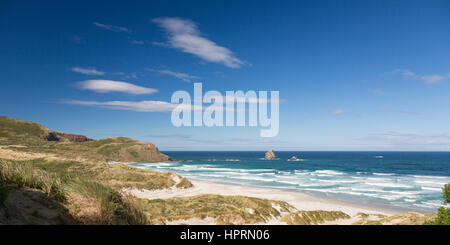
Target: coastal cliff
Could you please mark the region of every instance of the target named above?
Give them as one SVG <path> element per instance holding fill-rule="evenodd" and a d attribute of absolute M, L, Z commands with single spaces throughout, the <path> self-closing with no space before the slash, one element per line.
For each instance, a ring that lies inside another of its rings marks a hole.
<path fill-rule="evenodd" d="M 34 122 L 23 121 L 2 116 L 0 119 L 0 146 L 8 146 L 8 149 L 23 153 L 23 155 L 38 154 L 41 156 L 56 156 L 60 158 L 83 160 L 130 162 L 150 162 L 167 161 L 171 159 L 168 156 L 160 152 L 154 144 L 146 142 L 140 142 L 136 140 L 124 137 L 115 137 L 97 140 L 91 139 L 86 136 L 62 132 L 53 131 L 42 125 Z"/>

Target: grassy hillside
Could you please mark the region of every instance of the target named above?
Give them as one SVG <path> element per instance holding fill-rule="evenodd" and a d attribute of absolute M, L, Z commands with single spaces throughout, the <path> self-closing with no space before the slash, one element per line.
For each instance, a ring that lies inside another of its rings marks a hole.
<path fill-rule="evenodd" d="M 49 129 L 37 123 L 18 120 L 2 116 L 0 116 L 0 146 L 12 150 L 30 154 L 37 153 L 42 154 L 46 154 L 50 157 L 56 157 L 70 159 L 94 161 L 112 161 L 135 162 L 147 162 L 166 161 L 170 159 L 169 157 L 159 151 L 156 146 L 150 143 L 145 143 L 125 137 L 116 137 L 99 140 L 93 140 L 81 135 L 77 135 L 52 131 Z"/>

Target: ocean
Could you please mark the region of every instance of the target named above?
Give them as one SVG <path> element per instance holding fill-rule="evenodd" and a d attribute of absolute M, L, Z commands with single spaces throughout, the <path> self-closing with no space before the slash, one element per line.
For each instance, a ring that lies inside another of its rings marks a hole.
<path fill-rule="evenodd" d="M 206 152 L 163 152 L 173 158 L 186 161 L 174 162 L 146 163 L 135 163 L 130 165 L 137 167 L 162 171 L 170 171 L 175 172 L 185 177 L 220 182 L 253 185 L 280 188 L 355 202 L 362 204 L 376 204 L 392 206 L 425 212 L 434 211 L 441 206 L 443 201 L 441 191 L 443 185 L 450 182 L 450 152 L 289 152 L 285 151 L 276 153 L 278 160 L 264 160 L 264 152 Z M 292 156 L 297 156 L 299 161 L 287 161 Z"/>

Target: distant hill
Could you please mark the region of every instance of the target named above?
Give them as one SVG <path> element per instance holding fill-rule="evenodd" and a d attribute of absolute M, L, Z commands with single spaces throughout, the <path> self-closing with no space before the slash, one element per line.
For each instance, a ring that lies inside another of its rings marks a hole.
<path fill-rule="evenodd" d="M 14 119 L 4 116 L 0 116 L 0 146 L 7 146 L 15 151 L 19 151 L 27 153 L 51 154 L 70 159 L 97 161 L 139 162 L 154 162 L 171 160 L 168 156 L 160 152 L 156 146 L 151 143 L 140 142 L 136 140 L 124 137 L 115 137 L 98 140 L 94 140 L 82 135 L 73 134 L 53 131 L 38 123 Z"/>

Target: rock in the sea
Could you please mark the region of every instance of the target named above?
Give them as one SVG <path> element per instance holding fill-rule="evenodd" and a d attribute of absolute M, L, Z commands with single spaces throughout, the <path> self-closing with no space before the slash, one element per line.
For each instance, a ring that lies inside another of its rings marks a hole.
<path fill-rule="evenodd" d="M 269 151 L 265 153 L 265 158 L 263 159 L 268 160 L 273 160 L 277 159 L 277 158 L 274 151 L 272 150 Z"/>
<path fill-rule="evenodd" d="M 289 160 L 288 158 L 288 161 L 299 161 L 299 160 L 296 156 L 292 156 Z"/>

